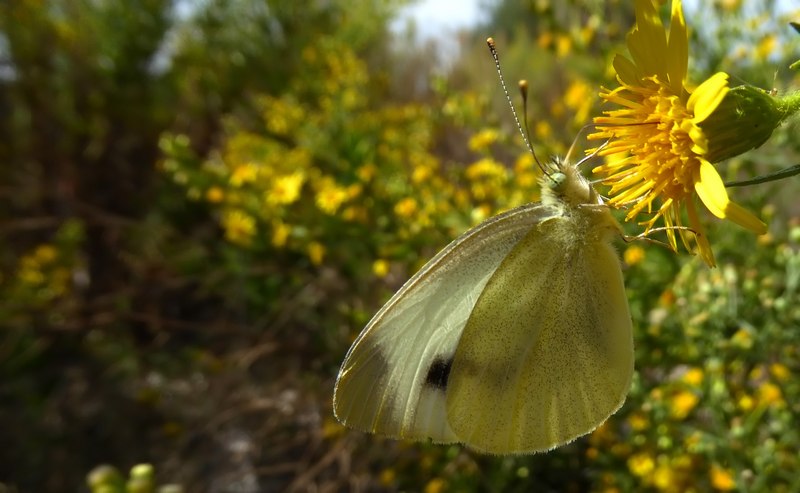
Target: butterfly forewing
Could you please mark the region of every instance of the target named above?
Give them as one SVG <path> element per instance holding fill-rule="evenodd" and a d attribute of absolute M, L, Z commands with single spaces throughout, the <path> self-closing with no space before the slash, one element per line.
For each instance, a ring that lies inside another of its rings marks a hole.
<path fill-rule="evenodd" d="M 539 204 L 529 204 L 490 219 L 456 239 L 427 264 L 401 288 L 377 314 L 357 338 L 347 355 L 338 376 L 334 394 L 334 412 L 343 423 L 351 427 L 388 436 L 448 442 L 463 441 L 452 430 L 447 419 L 445 400 L 450 369 L 462 331 L 476 302 L 491 276 L 516 244 L 537 224 L 557 213 L 552 207 Z"/>

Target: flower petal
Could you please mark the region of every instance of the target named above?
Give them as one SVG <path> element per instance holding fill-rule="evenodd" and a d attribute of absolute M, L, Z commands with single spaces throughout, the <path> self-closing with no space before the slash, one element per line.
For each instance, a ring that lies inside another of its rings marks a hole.
<path fill-rule="evenodd" d="M 695 176 L 695 190 L 703 203 L 710 212 L 717 217 L 723 219 L 726 217 L 726 209 L 730 202 L 723 182 L 716 170 L 708 161 L 701 159 L 701 164 Z"/>
<path fill-rule="evenodd" d="M 703 227 L 699 219 L 693 200 L 689 200 L 686 205 L 690 226 L 694 232 L 694 238 L 697 245 L 697 249 L 700 255 L 709 267 L 715 267 L 716 265 L 714 256 Z M 680 236 L 685 239 L 684 235 Z"/>
<path fill-rule="evenodd" d="M 636 65 L 626 57 L 618 54 L 614 56 L 613 66 L 618 76 L 622 83 L 632 86 L 637 86 L 640 82 L 640 76 Z"/>
<path fill-rule="evenodd" d="M 683 86 L 683 82 L 686 77 L 688 65 L 688 30 L 684 19 L 681 0 L 673 0 L 672 5 L 672 12 L 669 35 L 668 36 L 668 48 L 667 69 L 670 86 L 676 94 L 681 94 L 681 90 Z"/>
<path fill-rule="evenodd" d="M 689 136 L 693 144 L 691 148 L 691 151 L 703 157 L 708 151 L 708 138 L 702 128 L 696 124 L 691 120 L 687 120 L 682 121 L 680 126 L 681 130 Z"/>
<path fill-rule="evenodd" d="M 766 224 L 753 214 L 737 204 L 733 202 L 729 202 L 725 210 L 726 219 L 727 218 L 743 227 L 752 231 L 757 234 L 765 234 L 767 230 Z"/>
<path fill-rule="evenodd" d="M 728 74 L 722 72 L 718 72 L 701 84 L 691 95 L 687 103 L 687 109 L 694 114 L 693 123 L 700 123 L 713 113 L 727 94 L 729 90 L 728 83 Z"/>
<path fill-rule="evenodd" d="M 659 76 L 663 80 L 667 80 L 666 65 L 662 62 L 668 58 L 666 32 L 652 0 L 635 0 L 636 29 L 628 35 L 626 43 L 636 65 L 644 76 Z"/>
<path fill-rule="evenodd" d="M 703 203 L 711 213 L 720 218 L 726 218 L 758 234 L 764 234 L 767 230 L 766 225 L 754 215 L 734 202 L 730 201 L 721 178 L 713 166 L 708 161 L 702 160 L 699 172 L 699 180 L 695 184 L 695 189 Z"/>

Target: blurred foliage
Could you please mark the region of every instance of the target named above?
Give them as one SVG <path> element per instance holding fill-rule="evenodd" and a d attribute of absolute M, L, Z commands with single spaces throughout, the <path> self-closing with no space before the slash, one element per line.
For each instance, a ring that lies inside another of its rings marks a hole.
<path fill-rule="evenodd" d="M 539 154 L 562 153 L 598 110 L 597 88 L 614 82 L 608 67 L 632 22 L 632 9 L 622 2 L 497 2 L 479 29 L 464 35 L 461 54 L 442 71 L 432 48 L 393 43 L 387 28 L 402 1 L 316 2 L 244 0 L 106 2 L 26 0 L 0 4 L 0 173 L 0 444 L 0 489 L 50 492 L 79 489 L 86 472 L 101 462 L 132 466 L 146 457 L 164 476 L 192 491 L 360 490 L 491 491 L 565 490 L 570 491 L 798 491 L 799 345 L 800 220 L 794 179 L 734 192 L 770 220 L 770 235 L 757 238 L 728 224 L 713 225 L 710 234 L 720 267 L 709 271 L 701 262 L 640 241 L 624 245 L 625 276 L 634 321 L 637 374 L 629 399 L 620 411 L 591 436 L 549 453 L 530 457 L 485 457 L 454 447 L 397 442 L 346 431 L 331 416 L 330 397 L 336 370 L 353 337 L 398 286 L 454 236 L 496 212 L 538 199 L 537 168 L 519 141 L 483 40 L 490 34 L 498 40 L 507 80 L 530 79 L 532 138 Z M 800 87 L 798 75 L 785 68 L 798 58 L 798 36 L 787 24 L 800 13 L 777 17 L 774 3 L 714 1 L 687 17 L 693 35 L 692 66 L 699 71 L 727 70 L 743 80 L 783 92 Z M 726 179 L 747 177 L 798 162 L 797 125 L 788 124 L 761 149 L 720 165 Z M 133 491 L 139 472 L 152 490 L 152 468 L 133 467 L 129 480 L 105 465 L 91 491 Z"/>

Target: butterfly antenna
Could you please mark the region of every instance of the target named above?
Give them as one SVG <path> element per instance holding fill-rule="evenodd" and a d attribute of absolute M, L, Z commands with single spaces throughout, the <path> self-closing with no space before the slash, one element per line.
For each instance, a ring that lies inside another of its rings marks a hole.
<path fill-rule="evenodd" d="M 582 134 L 590 128 L 596 128 L 596 123 L 590 123 L 583 126 L 578 132 L 576 136 L 573 140 L 571 145 L 564 159 L 569 162 L 572 154 Z M 608 144 L 608 140 L 603 145 L 596 149 L 590 154 L 586 157 L 583 158 L 577 163 L 576 167 L 579 167 L 585 162 L 589 159 L 596 156 L 602 148 L 604 148 Z"/>
<path fill-rule="evenodd" d="M 579 169 L 584 163 L 591 159 L 595 157 L 605 148 L 609 145 L 610 141 L 606 139 L 606 141 L 596 148 L 589 154 L 583 157 L 576 165 Z M 567 154 L 567 159 L 571 154 L 575 145 L 576 141 L 574 141 L 570 148 Z"/>
<path fill-rule="evenodd" d="M 533 157 L 535 162 L 545 175 L 549 174 L 539 160 L 530 142 L 527 119 L 527 81 L 520 81 L 519 85 L 523 100 L 523 108 L 525 125 L 524 130 L 520 121 L 507 88 L 501 68 L 499 58 L 493 38 L 489 37 L 487 43 L 495 63 L 496 68 L 502 88 L 516 124 L 522 136 L 524 142 L 527 148 Z"/>

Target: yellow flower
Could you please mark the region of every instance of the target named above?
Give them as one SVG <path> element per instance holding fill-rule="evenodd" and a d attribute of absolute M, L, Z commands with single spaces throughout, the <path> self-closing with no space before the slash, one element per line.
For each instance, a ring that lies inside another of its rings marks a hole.
<path fill-rule="evenodd" d="M 541 120 L 534 125 L 534 133 L 537 139 L 545 141 L 552 137 L 553 131 L 552 127 L 547 121 Z"/>
<path fill-rule="evenodd" d="M 649 455 L 642 453 L 630 457 L 627 462 L 628 468 L 635 476 L 642 477 L 649 476 L 655 468 L 655 462 Z"/>
<path fill-rule="evenodd" d="M 623 252 L 623 257 L 625 264 L 632 266 L 641 263 L 645 257 L 645 253 L 644 249 L 637 245 L 631 245 Z"/>
<path fill-rule="evenodd" d="M 590 85 L 585 80 L 575 80 L 568 87 L 564 95 L 564 101 L 567 107 L 575 111 L 574 121 L 582 125 L 587 119 L 592 108 L 595 102 L 595 97 Z"/>
<path fill-rule="evenodd" d="M 425 493 L 440 493 L 446 490 L 447 486 L 447 482 L 440 478 L 435 478 L 428 482 L 425 487 L 424 490 Z"/>
<path fill-rule="evenodd" d="M 715 489 L 723 491 L 729 491 L 735 489 L 736 485 L 732 473 L 726 469 L 715 464 L 711 466 L 710 477 L 711 484 Z"/>
<path fill-rule="evenodd" d="M 286 224 L 281 221 L 275 221 L 273 225 L 272 244 L 277 248 L 281 248 L 285 246 L 292 231 L 292 227 Z"/>
<path fill-rule="evenodd" d="M 297 171 L 293 173 L 277 177 L 273 182 L 271 188 L 266 193 L 266 202 L 270 205 L 287 205 L 296 201 L 299 197 L 302 186 L 305 180 L 305 173 L 301 171 Z"/>
<path fill-rule="evenodd" d="M 236 166 L 230 176 L 229 181 L 232 186 L 236 187 L 240 187 L 245 184 L 255 181 L 257 176 L 258 168 L 254 163 L 247 163 Z"/>
<path fill-rule="evenodd" d="M 387 468 L 382 470 L 379 475 L 378 479 L 381 485 L 386 486 L 391 486 L 395 484 L 397 479 L 397 475 L 395 470 L 391 468 Z"/>
<path fill-rule="evenodd" d="M 598 28 L 601 22 L 600 17 L 596 15 L 592 15 L 589 19 L 584 26 L 580 29 L 579 34 L 579 38 L 582 46 L 586 46 L 590 44 L 597 34 Z"/>
<path fill-rule="evenodd" d="M 468 145 L 469 149 L 476 152 L 487 150 L 487 149 L 499 139 L 499 132 L 495 129 L 484 129 L 473 135 L 470 139 Z"/>
<path fill-rule="evenodd" d="M 491 158 L 483 158 L 467 167 L 465 174 L 469 180 L 474 181 L 485 179 L 493 179 L 506 180 L 508 172 L 504 166 Z"/>
<path fill-rule="evenodd" d="M 321 243 L 314 241 L 309 243 L 307 250 L 307 254 L 313 265 L 318 266 L 322 264 L 326 252 L 326 248 Z"/>
<path fill-rule="evenodd" d="M 783 396 L 780 388 L 774 384 L 769 382 L 760 385 L 757 392 L 758 398 L 761 404 L 780 406 L 783 402 Z"/>
<path fill-rule="evenodd" d="M 372 270 L 375 276 L 382 278 L 388 274 L 389 270 L 389 262 L 383 259 L 378 259 L 373 262 Z"/>
<path fill-rule="evenodd" d="M 374 178 L 377 173 L 377 168 L 373 163 L 369 163 L 362 166 L 356 170 L 356 174 L 361 182 L 369 182 Z"/>
<path fill-rule="evenodd" d="M 563 58 L 567 56 L 570 52 L 572 48 L 572 39 L 567 35 L 559 35 L 556 39 L 556 53 L 559 58 Z"/>
<path fill-rule="evenodd" d="M 222 221 L 225 231 L 225 235 L 228 240 L 233 243 L 246 246 L 249 245 L 256 230 L 256 226 L 254 218 L 242 211 L 238 210 L 234 210 L 224 214 Z"/>
<path fill-rule="evenodd" d="M 789 379 L 791 375 L 791 372 L 788 367 L 780 363 L 773 363 L 770 367 L 770 372 L 776 380 L 781 381 L 785 381 Z"/>
<path fill-rule="evenodd" d="M 553 33 L 549 31 L 543 31 L 539 36 L 537 40 L 538 46 L 542 48 L 548 48 L 553 42 Z"/>
<path fill-rule="evenodd" d="M 672 417 L 678 420 L 685 419 L 688 414 L 695 408 L 699 401 L 699 397 L 692 392 L 688 391 L 681 391 L 672 397 L 670 404 L 671 408 L 670 409 Z"/>
<path fill-rule="evenodd" d="M 681 379 L 689 385 L 694 387 L 698 387 L 702 383 L 704 376 L 703 370 L 695 367 L 688 369 Z"/>
<path fill-rule="evenodd" d="M 525 189 L 532 188 L 539 190 L 536 186 L 538 183 L 539 175 L 539 171 L 535 164 L 532 154 L 528 153 L 522 153 L 515 162 L 514 167 L 514 179 L 516 186 L 515 188 Z M 529 197 L 528 201 L 532 201 Z"/>
<path fill-rule="evenodd" d="M 760 365 L 756 366 L 749 372 L 748 377 L 751 381 L 759 381 L 763 380 L 766 376 L 765 371 L 765 367 Z"/>
<path fill-rule="evenodd" d="M 628 422 L 634 431 L 642 431 L 646 429 L 650 426 L 650 422 L 646 416 L 640 413 L 634 413 L 628 418 Z"/>
<path fill-rule="evenodd" d="M 750 349 L 753 345 L 753 337 L 750 331 L 744 328 L 741 328 L 732 336 L 731 341 L 733 345 L 740 347 L 744 349 Z"/>
<path fill-rule="evenodd" d="M 335 214 L 342 204 L 348 197 L 348 190 L 338 185 L 333 179 L 326 177 L 321 182 L 317 191 L 316 200 L 317 207 L 324 212 L 331 215 Z"/>
<path fill-rule="evenodd" d="M 342 212 L 341 217 L 346 221 L 366 223 L 368 222 L 369 212 L 365 207 L 352 205 L 345 208 Z"/>
<path fill-rule="evenodd" d="M 737 404 L 741 410 L 747 412 L 751 410 L 755 407 L 755 402 L 753 398 L 746 394 L 739 398 Z"/>
<path fill-rule="evenodd" d="M 768 59 L 775 51 L 777 46 L 777 38 L 774 33 L 770 33 L 765 36 L 757 45 L 755 49 L 755 53 L 757 58 L 764 60 Z"/>
<path fill-rule="evenodd" d="M 412 172 L 412 183 L 419 184 L 428 180 L 433 174 L 433 169 L 429 166 L 416 164 Z"/>
<path fill-rule="evenodd" d="M 36 258 L 40 263 L 44 265 L 48 264 L 52 262 L 56 259 L 58 253 L 57 249 L 53 246 L 48 244 L 44 244 L 37 247 L 34 254 Z"/>
<path fill-rule="evenodd" d="M 766 232 L 766 226 L 752 214 L 730 200 L 719 174 L 706 157 L 709 147 L 709 137 L 701 125 L 718 107 L 729 91 L 727 73 L 716 73 L 691 93 L 685 83 L 688 66 L 688 34 L 680 0 L 673 0 L 669 34 L 661 21 L 652 0 L 635 0 L 637 25 L 626 41 L 633 60 L 617 55 L 613 64 L 621 86 L 612 91 L 605 90 L 599 95 L 607 101 L 620 105 L 621 109 L 606 111 L 604 116 L 595 118 L 598 131 L 588 138 L 610 140 L 599 154 L 614 157 L 594 170 L 610 187 L 611 205 L 633 204 L 627 215 L 628 221 L 644 211 L 653 216 L 642 223 L 648 232 L 660 218 L 664 220 L 671 248 L 677 249 L 676 230 L 688 250 L 693 239 L 701 256 L 710 267 L 715 265 L 714 257 L 699 218 L 694 199 L 695 193 L 707 209 L 718 218 L 727 218 L 759 234 Z M 684 207 L 687 212 L 690 230 L 683 228 L 681 212 Z"/>
<path fill-rule="evenodd" d="M 655 487 L 662 491 L 677 491 L 674 489 L 670 489 L 675 487 L 675 472 L 669 464 L 663 463 L 658 465 L 658 466 L 653 473 L 652 480 Z"/>
<path fill-rule="evenodd" d="M 354 183 L 347 187 L 346 190 L 347 195 L 347 199 L 350 200 L 357 198 L 362 193 L 363 189 L 363 185 L 358 183 Z"/>
<path fill-rule="evenodd" d="M 691 453 L 697 451 L 698 447 L 701 443 L 702 439 L 702 434 L 698 431 L 694 431 L 686 437 L 684 441 L 687 451 Z"/>
<path fill-rule="evenodd" d="M 508 180 L 508 170 L 501 164 L 490 158 L 483 158 L 467 167 L 465 175 L 472 183 L 469 189 L 477 200 L 484 200 L 490 197 L 497 196 L 501 186 Z"/>
<path fill-rule="evenodd" d="M 206 191 L 205 195 L 208 202 L 213 203 L 220 203 L 224 198 L 224 191 L 220 187 L 216 186 L 212 186 Z"/>
<path fill-rule="evenodd" d="M 40 285 L 44 283 L 46 279 L 40 267 L 42 267 L 32 254 L 21 258 L 18 276 L 22 283 L 32 286 Z"/>
<path fill-rule="evenodd" d="M 394 211 L 396 215 L 402 218 L 409 218 L 415 214 L 418 208 L 417 203 L 415 199 L 411 197 L 406 197 L 399 201 L 394 207 Z"/>

